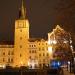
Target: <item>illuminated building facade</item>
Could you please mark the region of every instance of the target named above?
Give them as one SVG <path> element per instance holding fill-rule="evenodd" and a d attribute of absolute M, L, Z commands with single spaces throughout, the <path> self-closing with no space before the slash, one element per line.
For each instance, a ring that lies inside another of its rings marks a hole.
<path fill-rule="evenodd" d="M 2 43 L 0 45 L 0 67 L 5 67 L 7 65 L 13 66 L 13 67 L 28 66 L 31 68 L 40 67 L 42 67 L 46 65 L 49 65 L 50 59 L 54 58 L 52 56 L 52 44 L 56 44 L 57 43 L 54 36 L 56 36 L 52 33 L 54 32 L 48 33 L 48 40 L 43 39 L 31 38 L 29 36 L 29 22 L 27 18 L 26 20 L 26 8 L 24 8 L 23 1 L 24 0 L 22 0 L 22 4 L 21 8 L 19 12 L 19 20 L 18 18 L 15 22 L 15 29 L 14 44 Z M 57 28 L 59 29 L 61 28 L 57 25 L 56 30 Z M 52 39 L 50 38 L 52 34 L 53 35 L 54 35 Z M 53 42 L 52 40 L 53 38 Z"/>

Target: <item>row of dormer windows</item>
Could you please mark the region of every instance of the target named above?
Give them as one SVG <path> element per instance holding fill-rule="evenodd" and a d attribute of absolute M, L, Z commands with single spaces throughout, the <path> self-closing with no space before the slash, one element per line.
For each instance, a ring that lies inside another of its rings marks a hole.
<path fill-rule="evenodd" d="M 49 55 L 49 53 L 39 53 L 39 57 L 46 56 L 48 57 Z"/>
<path fill-rule="evenodd" d="M 39 51 L 43 50 L 41 51 L 48 50 L 48 47 L 41 47 L 43 48 L 39 47 Z"/>
<path fill-rule="evenodd" d="M 37 43 L 40 45 L 49 45 L 46 43 Z"/>
<path fill-rule="evenodd" d="M 9 51 L 8 54 L 9 55 L 14 55 L 14 52 L 12 51 L 13 52 Z M 6 52 L 3 52 L 3 55 L 6 55 Z"/>
<path fill-rule="evenodd" d="M 29 47 L 36 47 L 36 45 L 29 45 Z"/>

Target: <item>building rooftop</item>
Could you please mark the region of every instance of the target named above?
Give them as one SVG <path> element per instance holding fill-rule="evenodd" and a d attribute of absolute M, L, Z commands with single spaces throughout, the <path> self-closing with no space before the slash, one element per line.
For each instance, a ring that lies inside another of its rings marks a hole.
<path fill-rule="evenodd" d="M 30 37 L 29 42 L 41 41 L 47 41 L 45 39 L 41 38 L 31 38 Z"/>

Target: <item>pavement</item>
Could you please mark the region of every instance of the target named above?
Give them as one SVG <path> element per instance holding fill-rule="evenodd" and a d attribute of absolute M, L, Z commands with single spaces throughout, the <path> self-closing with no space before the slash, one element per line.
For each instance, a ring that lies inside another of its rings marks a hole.
<path fill-rule="evenodd" d="M 66 70 L 68 69 L 63 69 L 64 73 L 64 75 L 75 75 L 75 74 L 71 73 L 68 71 Z"/>

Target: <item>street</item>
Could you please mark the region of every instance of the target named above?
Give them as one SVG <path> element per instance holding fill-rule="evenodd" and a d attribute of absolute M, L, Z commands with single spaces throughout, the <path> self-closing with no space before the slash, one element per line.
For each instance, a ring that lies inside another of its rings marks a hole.
<path fill-rule="evenodd" d="M 65 69 L 63 69 L 64 73 L 64 75 L 73 75 L 75 74 L 71 73 Z"/>

